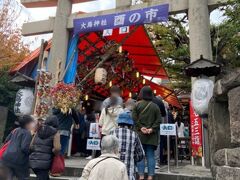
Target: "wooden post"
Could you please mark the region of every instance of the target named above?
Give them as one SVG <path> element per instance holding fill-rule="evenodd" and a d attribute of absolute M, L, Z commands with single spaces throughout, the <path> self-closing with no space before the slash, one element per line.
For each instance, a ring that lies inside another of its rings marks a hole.
<path fill-rule="evenodd" d="M 40 51 L 38 62 L 37 69 L 37 76 L 35 84 L 34 100 L 32 112 L 33 116 L 34 115 L 36 111 L 36 107 L 38 103 L 39 100 L 37 94 L 37 89 L 39 77 L 39 73 L 38 70 L 42 69 L 43 63 L 43 59 L 44 51 L 47 45 L 47 41 L 46 43 L 42 38 L 41 42 Z"/>

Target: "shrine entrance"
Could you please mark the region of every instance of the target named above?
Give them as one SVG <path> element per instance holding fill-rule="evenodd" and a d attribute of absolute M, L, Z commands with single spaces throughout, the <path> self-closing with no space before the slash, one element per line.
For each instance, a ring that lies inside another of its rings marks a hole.
<path fill-rule="evenodd" d="M 136 93 L 145 85 L 150 85 L 156 95 L 160 95 L 163 99 L 176 108 L 182 108 L 173 90 L 158 84 L 153 79 L 160 78 L 164 81 L 169 81 L 168 76 L 146 31 L 144 25 L 145 22 L 135 13 L 127 17 L 132 24 L 124 24 L 120 18 L 111 22 L 119 23 L 119 27 L 107 26 L 103 29 L 91 29 L 92 25 L 83 21 L 93 18 L 98 19 L 101 14 L 108 14 L 111 12 L 106 12 L 82 15 L 76 14 L 70 15 L 71 11 L 72 1 L 62 0 L 57 1 L 58 8 L 55 19 L 51 19 L 41 22 L 42 27 L 40 28 L 33 23 L 28 23 L 24 25 L 23 32 L 26 35 L 39 34 L 49 32 L 53 32 L 53 41 L 51 49 L 51 54 L 48 58 L 48 66 L 49 70 L 54 76 L 53 84 L 64 78 L 65 83 L 75 83 L 83 92 L 84 102 L 102 100 L 109 95 L 109 88 L 113 85 L 119 85 L 123 91 L 123 97 L 126 99 Z M 209 29 L 209 7 L 214 7 L 218 5 L 218 1 L 212 0 L 206 0 L 202 3 L 198 3 L 197 0 L 192 0 L 181 2 L 175 0 L 171 1 L 156 1 L 137 6 L 132 9 L 138 10 L 146 7 L 150 7 L 165 2 L 169 3 L 169 14 L 175 14 L 188 11 L 190 28 L 190 40 L 191 60 L 194 61 L 202 54 L 207 58 L 212 59 L 211 47 Z M 96 84 L 94 80 L 94 73 L 96 69 L 101 67 L 108 71 L 107 83 L 103 85 Z M 30 63 L 37 65 L 34 61 L 40 54 L 39 50 L 35 50 L 15 71 L 24 71 L 26 64 Z M 131 9 L 129 3 L 122 3 L 122 0 L 117 0 L 117 11 L 119 15 L 124 12 L 123 6 L 129 6 L 128 9 Z M 70 160 L 68 166 L 74 169 L 79 169 L 72 166 L 75 163 Z M 86 29 L 88 26 L 90 30 L 82 31 L 76 30 L 75 27 Z M 153 23 L 164 20 L 160 19 L 154 21 L 150 20 L 146 23 Z M 155 17 L 155 13 L 147 16 L 149 17 Z M 21 0 L 27 3 L 33 0 Z M 69 38 L 69 34 L 74 34 L 73 38 Z M 82 21 L 76 22 L 79 17 Z M 106 24 L 101 21 L 101 26 Z M 211 174 L 206 172 L 205 170 L 203 174 Z M 205 179 L 211 179 L 210 175 Z M 141 20 L 141 24 L 136 22 Z M 49 50 L 49 45 L 45 50 Z M 164 173 L 160 173 L 163 178 Z M 184 170 L 180 173 L 185 174 Z M 69 41 L 69 47 L 66 46 Z"/>
<path fill-rule="evenodd" d="M 69 53 L 69 57 L 75 57 L 76 59 L 68 60 L 66 67 L 70 68 L 66 70 L 65 82 L 70 82 L 68 81 L 76 71 L 77 75 L 75 81 L 76 85 L 82 89 L 83 95 L 93 99 L 92 94 L 97 94 L 102 95 L 99 97 L 107 97 L 109 94 L 109 88 L 113 85 L 118 85 L 122 90 L 122 94 L 125 99 L 131 97 L 135 94 L 137 94 L 144 85 L 150 85 L 154 91 L 156 95 L 159 95 L 166 101 L 174 107 L 181 108 L 181 106 L 173 90 L 165 86 L 158 84 L 152 80 L 160 79 L 163 81 L 170 81 L 165 69 L 164 68 L 152 42 L 144 26 L 131 26 L 129 29 L 129 33 L 119 33 L 119 28 L 113 30 L 112 35 L 104 36 L 102 32 L 93 32 L 76 36 L 70 41 L 73 43 L 78 39 L 77 51 L 70 46 L 69 52 L 75 53 L 79 56 L 74 56 Z M 97 68 L 104 68 L 107 72 L 107 83 L 103 85 L 94 83 L 94 73 Z M 103 62 L 100 58 L 108 56 L 110 57 Z M 121 46 L 114 51 L 108 51 L 119 45 Z M 77 64 L 72 64 L 77 60 Z"/>

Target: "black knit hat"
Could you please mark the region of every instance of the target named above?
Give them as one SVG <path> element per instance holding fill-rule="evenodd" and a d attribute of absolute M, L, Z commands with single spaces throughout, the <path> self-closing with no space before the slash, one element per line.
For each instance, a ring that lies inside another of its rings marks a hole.
<path fill-rule="evenodd" d="M 51 115 L 47 117 L 45 123 L 47 125 L 53 127 L 57 129 L 59 125 L 59 122 L 57 116 L 53 115 Z"/>
<path fill-rule="evenodd" d="M 153 92 L 151 88 L 149 87 L 151 86 L 144 86 L 141 90 L 139 96 L 140 96 L 140 100 L 141 99 L 149 101 L 152 101 L 153 97 Z"/>
<path fill-rule="evenodd" d="M 19 126 L 22 128 L 26 128 L 24 127 L 35 120 L 29 115 L 22 115 L 24 116 L 20 116 L 19 119 Z"/>

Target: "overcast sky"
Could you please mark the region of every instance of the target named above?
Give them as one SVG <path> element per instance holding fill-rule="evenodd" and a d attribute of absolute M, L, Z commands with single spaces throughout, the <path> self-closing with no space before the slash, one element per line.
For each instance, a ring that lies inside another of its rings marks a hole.
<path fill-rule="evenodd" d="M 115 0 L 95 0 L 97 1 L 93 1 L 79 4 L 74 4 L 73 7 L 73 12 L 83 11 L 84 12 L 91 12 L 98 11 L 102 10 L 115 8 L 116 4 Z M 25 13 L 32 17 L 30 18 L 33 20 L 41 20 L 46 19 L 51 16 L 55 16 L 56 10 L 56 8 L 55 7 L 52 7 L 48 8 L 28 8 Z M 211 22 L 214 23 L 218 23 L 222 21 L 222 17 L 221 13 L 218 12 L 220 11 L 215 11 L 211 13 Z M 19 2 L 20 2 L 20 0 L 16 0 Z"/>
<path fill-rule="evenodd" d="M 115 0 L 95 0 L 97 1 L 87 2 L 88 3 L 75 4 L 73 7 L 73 12 L 79 12 L 77 11 L 88 12 L 92 12 L 102 10 L 115 8 L 116 5 Z M 51 16 L 55 16 L 56 10 L 56 8 L 55 7 L 52 7 L 48 8 L 33 8 L 23 9 L 23 14 L 25 21 L 34 21 L 47 19 Z M 222 13 L 221 13 L 217 10 L 216 10 L 212 12 L 210 18 L 211 23 L 218 24 L 222 22 L 224 18 L 223 19 Z M 34 36 L 31 41 L 38 41 L 38 43 L 33 43 L 36 44 L 40 43 L 39 39 L 43 37 L 42 36 Z M 46 36 L 44 36 L 44 39 L 48 39 L 52 36 L 48 35 Z M 15 0 L 19 2 L 21 1 L 19 0 Z M 35 49 L 35 44 L 34 47 Z"/>

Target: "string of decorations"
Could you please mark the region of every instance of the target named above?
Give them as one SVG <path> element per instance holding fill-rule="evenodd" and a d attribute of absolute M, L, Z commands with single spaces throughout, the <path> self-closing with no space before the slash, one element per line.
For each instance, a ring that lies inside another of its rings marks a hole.
<path fill-rule="evenodd" d="M 52 78 L 52 74 L 51 73 L 46 71 L 47 70 L 40 69 L 42 70 L 39 70 L 38 82 L 37 89 L 37 99 L 35 113 L 37 117 L 44 117 L 48 114 L 51 103 L 51 99 L 49 95 L 51 90 L 50 82 Z"/>
<path fill-rule="evenodd" d="M 70 113 L 71 113 L 73 108 L 74 108 L 78 105 L 80 98 L 81 93 L 74 84 L 65 84 L 62 82 L 60 82 L 53 87 L 51 91 L 51 94 L 53 105 L 55 108 L 60 109 L 63 114 Z"/>
<path fill-rule="evenodd" d="M 117 85 L 129 91 L 134 93 L 138 92 L 142 86 L 146 84 L 146 80 L 143 77 L 134 67 L 133 61 L 128 56 L 128 52 L 124 50 L 121 45 L 118 50 L 112 55 L 110 59 L 105 62 L 102 66 L 96 69 L 95 74 L 96 75 L 92 74 L 81 87 L 81 91 L 85 96 L 86 101 L 86 95 L 89 99 L 88 95 L 100 88 L 102 92 L 104 91 L 108 93 L 109 86 Z M 81 79 L 85 77 L 85 75 L 89 73 L 101 60 L 98 56 L 93 56 L 88 60 L 83 61 L 79 64 L 77 73 L 78 77 L 77 79 Z M 103 46 L 100 52 L 104 53 L 107 49 L 112 47 L 110 46 L 116 46 L 116 42 L 111 41 L 104 46 Z M 106 96 L 109 94 L 103 94 Z"/>

